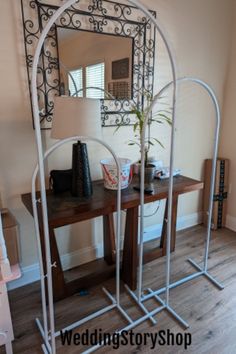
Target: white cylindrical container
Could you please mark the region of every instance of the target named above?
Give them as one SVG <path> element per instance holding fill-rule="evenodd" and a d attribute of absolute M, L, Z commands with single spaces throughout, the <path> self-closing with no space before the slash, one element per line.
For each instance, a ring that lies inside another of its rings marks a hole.
<path fill-rule="evenodd" d="M 105 188 L 113 190 L 117 190 L 118 186 L 117 175 L 117 170 L 115 162 L 113 158 L 108 158 L 100 161 L 102 168 L 104 183 Z M 121 167 L 122 174 L 121 181 L 121 189 L 123 189 L 127 188 L 131 181 L 132 177 L 131 160 L 130 160 L 126 158 L 120 158 L 117 160 L 119 160 Z"/>

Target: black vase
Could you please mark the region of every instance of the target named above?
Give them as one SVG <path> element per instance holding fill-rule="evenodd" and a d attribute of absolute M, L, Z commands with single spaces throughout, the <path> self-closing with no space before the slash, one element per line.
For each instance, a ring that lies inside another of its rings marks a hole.
<path fill-rule="evenodd" d="M 80 197 L 90 197 L 93 193 L 91 177 L 88 157 L 87 146 L 85 143 L 77 142 L 79 143 L 73 144 L 72 165 L 72 189 L 71 191 L 73 196 Z"/>

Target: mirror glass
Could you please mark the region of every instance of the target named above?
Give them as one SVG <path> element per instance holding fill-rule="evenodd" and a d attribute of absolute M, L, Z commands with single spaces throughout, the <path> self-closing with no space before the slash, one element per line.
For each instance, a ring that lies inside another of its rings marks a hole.
<path fill-rule="evenodd" d="M 58 27 L 57 30 L 60 73 L 60 94 L 82 97 L 109 99 L 132 99 L 132 38 L 128 37 L 117 36 L 91 32 Z"/>

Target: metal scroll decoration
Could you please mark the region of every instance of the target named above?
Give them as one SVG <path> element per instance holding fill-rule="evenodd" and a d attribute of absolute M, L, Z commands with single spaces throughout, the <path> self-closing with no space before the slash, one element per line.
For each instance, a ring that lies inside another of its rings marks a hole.
<path fill-rule="evenodd" d="M 50 129 L 53 117 L 54 101 L 54 96 L 59 94 L 60 89 L 59 58 L 57 34 L 57 27 L 107 34 L 118 36 L 128 37 L 132 39 L 132 72 L 131 99 L 101 100 L 101 126 L 133 125 L 133 118 L 131 113 L 133 105 L 138 106 L 141 110 L 144 106 L 146 97 L 152 96 L 153 92 L 154 63 L 155 47 L 155 29 L 151 22 L 136 7 L 107 0 L 78 0 L 76 4 L 66 10 L 51 29 L 45 41 L 41 54 L 38 70 L 38 93 L 40 112 L 41 129 Z M 29 84 L 31 79 L 32 63 L 36 46 L 41 33 L 43 29 L 51 17 L 62 3 L 62 0 L 21 0 L 24 33 L 26 60 Z M 151 13 L 155 16 L 155 11 Z"/>

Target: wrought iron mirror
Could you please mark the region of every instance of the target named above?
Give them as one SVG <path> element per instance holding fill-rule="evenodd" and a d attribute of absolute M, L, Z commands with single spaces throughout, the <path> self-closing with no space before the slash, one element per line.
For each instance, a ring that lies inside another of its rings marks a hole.
<path fill-rule="evenodd" d="M 38 92 L 40 111 L 41 129 L 50 129 L 53 116 L 54 96 L 62 94 L 64 89 L 63 67 L 67 67 L 60 59 L 59 36 L 63 38 L 68 35 L 64 32 L 79 31 L 83 34 L 93 33 L 116 39 L 118 36 L 127 41 L 132 48 L 125 58 L 113 58 L 110 69 L 111 75 L 105 84 L 105 89 L 112 93 L 115 99 L 101 99 L 101 126 L 132 125 L 132 106 L 144 107 L 146 97 L 153 94 L 154 59 L 155 51 L 155 30 L 152 24 L 136 7 L 107 0 L 79 0 L 76 4 L 66 11 L 52 28 L 46 39 L 42 50 L 38 72 Z M 25 49 L 29 84 L 31 77 L 32 61 L 39 36 L 47 22 L 61 4 L 63 0 L 21 0 L 24 31 Z M 120 91 L 125 90 L 125 94 Z"/>

